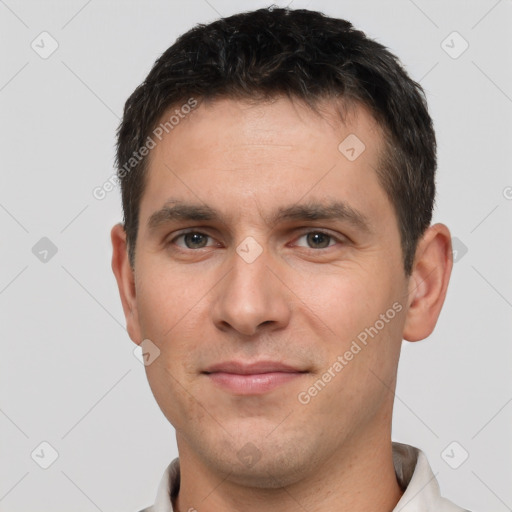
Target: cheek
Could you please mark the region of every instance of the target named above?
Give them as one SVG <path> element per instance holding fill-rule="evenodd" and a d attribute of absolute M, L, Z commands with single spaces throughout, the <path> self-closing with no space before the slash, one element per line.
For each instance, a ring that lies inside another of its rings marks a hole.
<path fill-rule="evenodd" d="M 196 278 L 192 275 L 188 276 L 182 269 L 171 268 L 167 265 L 152 264 L 146 266 L 149 270 L 139 276 L 137 291 L 137 306 L 142 335 L 152 340 L 158 345 L 165 345 L 168 338 L 194 315 L 194 309 L 200 301 L 205 288 L 204 280 L 200 286 Z"/>
<path fill-rule="evenodd" d="M 316 317 L 325 326 L 341 350 L 346 342 L 356 336 L 361 329 L 365 327 L 369 320 L 380 312 L 380 302 L 377 295 L 379 287 L 369 275 L 360 268 L 353 266 L 351 268 L 341 269 L 336 273 L 323 274 L 318 273 L 307 278 L 297 280 L 295 287 L 298 296 L 306 307 L 304 312 L 312 318 Z"/>
<path fill-rule="evenodd" d="M 405 310 L 398 287 L 393 285 L 393 280 L 389 271 L 381 274 L 365 271 L 354 267 L 351 272 L 329 276 L 317 276 L 307 282 L 315 282 L 318 286 L 313 290 L 302 284 L 301 297 L 305 305 L 303 314 L 308 315 L 311 321 L 310 329 L 314 331 L 321 329 L 326 335 L 318 349 L 324 352 L 325 367 L 320 371 L 326 371 L 342 358 L 343 371 L 336 372 L 338 385 L 330 386 L 331 390 L 340 387 L 350 390 L 364 381 L 370 384 L 369 379 L 378 381 L 377 376 L 388 383 L 393 375 L 397 364 L 401 345 Z"/>
<path fill-rule="evenodd" d="M 169 367 L 166 356 L 162 356 L 150 365 L 146 367 L 146 373 L 149 385 L 157 403 L 167 420 L 178 430 L 185 428 L 190 420 L 204 413 L 192 394 L 187 392 L 188 385 L 180 374 L 177 374 L 174 368 Z"/>
<path fill-rule="evenodd" d="M 152 303 L 148 301 L 143 314 L 144 318 L 144 324 L 143 335 L 153 341 L 160 351 L 158 357 L 149 365 L 145 367 L 147 378 L 153 394 L 161 410 L 171 424 L 178 430 L 186 427 L 188 422 L 197 420 L 204 412 L 199 403 L 194 397 L 194 384 L 197 378 L 197 363 L 194 359 L 204 341 L 200 324 L 194 320 L 193 313 L 197 316 L 199 307 L 190 310 L 190 306 L 182 301 L 166 297 L 166 299 Z M 179 308 L 172 306 L 179 303 Z"/>

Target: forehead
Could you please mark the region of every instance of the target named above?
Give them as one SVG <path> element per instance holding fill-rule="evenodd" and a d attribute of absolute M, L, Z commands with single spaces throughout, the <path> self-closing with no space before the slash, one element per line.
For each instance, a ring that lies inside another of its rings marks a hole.
<path fill-rule="evenodd" d="M 377 213 L 379 208 L 390 206 L 378 181 L 376 172 L 385 143 L 379 126 L 365 108 L 355 105 L 344 111 L 342 120 L 334 104 L 320 104 L 317 112 L 301 102 L 279 97 L 271 101 L 252 103 L 244 100 L 222 99 L 201 103 L 164 134 L 149 155 L 148 174 L 140 210 L 141 220 L 147 220 L 157 207 L 162 207 L 170 198 L 206 204 L 235 218 L 258 214 L 272 216 L 278 208 L 303 201 L 342 200 L 351 207 L 371 216 Z M 166 122 L 167 114 L 160 121 Z"/>

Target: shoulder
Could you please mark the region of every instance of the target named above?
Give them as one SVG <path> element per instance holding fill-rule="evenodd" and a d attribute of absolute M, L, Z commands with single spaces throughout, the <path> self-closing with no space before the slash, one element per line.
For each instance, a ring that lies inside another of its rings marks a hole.
<path fill-rule="evenodd" d="M 430 465 L 424 452 L 416 447 L 400 443 L 393 442 L 393 461 L 395 468 L 397 479 L 404 492 L 401 498 L 395 507 L 394 512 L 432 511 L 439 512 L 469 512 L 445 498 L 441 496 L 439 484 L 433 473 Z"/>

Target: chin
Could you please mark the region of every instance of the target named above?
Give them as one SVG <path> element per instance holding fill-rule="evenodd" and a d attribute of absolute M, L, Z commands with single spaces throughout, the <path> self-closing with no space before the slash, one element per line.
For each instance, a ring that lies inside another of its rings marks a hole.
<path fill-rule="evenodd" d="M 234 443 L 233 439 L 220 441 L 210 440 L 209 446 L 200 446 L 203 462 L 215 473 L 222 473 L 227 480 L 242 486 L 264 489 L 277 489 L 297 483 L 311 475 L 319 461 L 318 446 L 311 440 L 298 435 L 284 439 L 282 435 L 268 438 L 268 431 L 263 435 L 259 437 L 253 434 L 245 436 Z"/>
<path fill-rule="evenodd" d="M 215 469 L 226 473 L 227 480 L 245 487 L 263 489 L 279 489 L 299 482 L 306 477 L 305 473 L 305 469 L 309 467 L 309 463 L 298 459 L 292 460 L 282 456 L 262 457 L 254 466 L 249 467 L 238 460 L 217 460 L 215 464 Z"/>

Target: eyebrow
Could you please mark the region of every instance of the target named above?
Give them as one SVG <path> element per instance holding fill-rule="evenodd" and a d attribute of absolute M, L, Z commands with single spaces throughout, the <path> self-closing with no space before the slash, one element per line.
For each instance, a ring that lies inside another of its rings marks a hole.
<path fill-rule="evenodd" d="M 372 233 L 371 224 L 366 215 L 342 201 L 332 200 L 326 203 L 314 202 L 314 201 L 303 204 L 295 204 L 277 209 L 266 221 L 272 227 L 281 222 L 294 221 L 334 220 L 346 222 L 367 233 Z M 217 210 L 207 205 L 190 203 L 175 199 L 169 199 L 161 209 L 153 213 L 148 220 L 147 224 L 149 231 L 154 231 L 162 225 L 176 220 L 197 221 L 220 221 L 225 223 L 224 216 Z"/>

